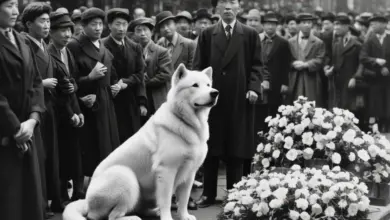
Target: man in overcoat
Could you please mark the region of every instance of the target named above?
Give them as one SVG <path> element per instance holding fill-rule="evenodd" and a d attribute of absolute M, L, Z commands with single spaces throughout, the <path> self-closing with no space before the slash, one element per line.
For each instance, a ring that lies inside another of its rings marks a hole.
<path fill-rule="evenodd" d="M 385 32 L 387 21 L 386 17 L 376 16 L 369 20 L 373 32 L 365 41 L 362 48 L 360 60 L 364 67 L 372 71 L 374 73 L 370 76 L 366 76 L 365 79 L 369 84 L 368 105 L 368 114 L 371 118 L 370 123 L 379 123 L 379 129 L 382 131 L 387 131 L 390 120 L 390 78 L 389 74 L 390 64 L 390 53 L 388 52 L 390 49 L 390 36 Z"/>
<path fill-rule="evenodd" d="M 144 83 L 144 75 L 145 65 L 142 54 L 142 47 L 138 44 L 129 39 L 126 35 L 130 18 L 129 9 L 115 8 L 109 10 L 107 13 L 107 20 L 110 31 L 110 35 L 102 40 L 107 49 L 114 55 L 113 65 L 123 88 L 123 89 L 114 99 L 117 120 L 120 140 L 121 144 L 138 131 L 141 126 L 141 113 L 144 117 L 147 113 L 146 104 L 146 93 Z"/>
<path fill-rule="evenodd" d="M 41 114 L 45 111 L 42 80 L 37 70 L 33 55 L 25 41 L 23 36 L 13 30 L 18 14 L 18 0 L 0 0 L 0 95 L 0 206 L 1 220 L 44 220 L 44 215 L 42 189 L 36 143 L 34 139 L 41 137 L 34 136 L 34 131 L 38 125 L 41 119 Z"/>
<path fill-rule="evenodd" d="M 264 70 L 261 55 L 260 39 L 256 30 L 245 25 L 235 19 L 241 5 L 238 0 L 231 1 L 220 0 L 212 2 L 221 16 L 222 21 L 204 30 L 199 37 L 194 64 L 195 70 L 202 70 L 210 66 L 213 68 L 213 87 L 220 91 L 220 96 L 218 103 L 211 111 L 209 118 L 210 132 L 209 151 L 204 164 L 204 190 L 203 195 L 197 203 L 199 207 L 206 207 L 215 203 L 217 189 L 218 167 L 220 159 L 225 159 L 227 167 L 227 188 L 231 189 L 234 183 L 240 181 L 243 174 L 243 160 L 252 158 L 255 152 L 254 145 L 254 116 L 255 112 L 254 104 L 257 100 L 260 93 L 261 84 L 262 80 L 268 80 L 268 72 Z"/>
<path fill-rule="evenodd" d="M 297 16 L 300 32 L 295 36 L 289 39 L 289 44 L 292 57 L 291 64 L 292 68 L 289 75 L 289 87 L 290 103 L 298 99 L 299 96 L 305 96 L 311 101 L 316 101 L 316 105 L 319 107 L 323 106 L 323 92 L 322 87 L 323 85 L 321 77 L 325 54 L 325 43 L 311 33 L 312 31 L 313 23 L 316 19 L 312 14 L 303 13 Z"/>

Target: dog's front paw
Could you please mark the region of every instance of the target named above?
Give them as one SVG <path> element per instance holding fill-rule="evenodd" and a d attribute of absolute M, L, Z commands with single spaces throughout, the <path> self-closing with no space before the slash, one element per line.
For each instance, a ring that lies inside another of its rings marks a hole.
<path fill-rule="evenodd" d="M 184 214 L 179 216 L 179 220 L 196 220 L 196 217 L 195 216 L 188 213 Z"/>

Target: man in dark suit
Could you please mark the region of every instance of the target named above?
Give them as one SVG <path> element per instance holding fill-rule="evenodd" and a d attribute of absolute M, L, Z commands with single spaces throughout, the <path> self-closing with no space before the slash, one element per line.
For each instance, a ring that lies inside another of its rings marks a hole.
<path fill-rule="evenodd" d="M 42 137 L 44 148 L 43 158 L 41 158 L 42 179 L 45 202 L 48 200 L 53 200 L 53 208 L 55 209 L 59 207 L 60 195 L 58 155 L 57 119 L 55 109 L 57 79 L 53 75 L 53 64 L 50 56 L 47 50 L 47 46 L 44 40 L 48 36 L 50 28 L 50 20 L 49 15 L 51 11 L 50 5 L 40 2 L 33 2 L 26 6 L 21 16 L 23 25 L 26 27 L 27 33 L 24 33 L 26 41 L 33 53 L 37 64 L 38 70 L 43 80 L 44 92 L 46 111 L 43 115 L 40 129 Z M 48 215 L 53 215 L 52 213 L 48 213 Z"/>
<path fill-rule="evenodd" d="M 171 12 L 167 11 L 163 11 L 156 16 L 156 28 L 159 32 L 162 37 L 157 43 L 159 45 L 167 49 L 171 57 L 174 69 L 176 69 L 182 62 L 188 70 L 193 68 L 193 61 L 195 50 L 195 43 L 191 40 L 184 37 L 179 34 L 176 30 L 175 16 Z"/>
<path fill-rule="evenodd" d="M 369 84 L 368 112 L 371 124 L 379 123 L 379 128 L 382 132 L 388 130 L 388 126 L 390 121 L 390 76 L 389 72 L 390 66 L 390 55 L 388 52 L 390 49 L 390 36 L 385 32 L 387 21 L 386 17 L 376 16 L 371 18 L 369 22 L 372 27 L 373 32 L 364 43 L 362 48 L 360 60 L 364 67 L 372 71 L 372 75 L 365 77 L 365 79 Z"/>
<path fill-rule="evenodd" d="M 243 160 L 252 158 L 255 151 L 254 137 L 255 133 L 254 124 L 255 104 L 259 96 L 262 80 L 268 80 L 268 72 L 263 69 L 260 40 L 257 31 L 237 21 L 236 16 L 240 8 L 240 0 L 230 1 L 220 0 L 213 1 L 213 5 L 221 16 L 222 21 L 204 30 L 199 37 L 194 64 L 195 69 L 202 70 L 210 66 L 213 68 L 213 87 L 220 91 L 220 97 L 217 104 L 211 111 L 209 119 L 210 128 L 209 151 L 204 164 L 204 190 L 203 195 L 197 203 L 199 207 L 206 207 L 214 204 L 217 193 L 218 165 L 220 159 L 225 159 L 227 167 L 227 188 L 231 189 L 234 183 L 240 181 L 243 174 Z"/>
<path fill-rule="evenodd" d="M 74 58 L 70 52 L 66 47 L 72 36 L 72 29 L 74 25 L 71 20 L 70 16 L 66 13 L 54 12 L 50 16 L 51 28 L 50 33 L 51 43 L 48 47 L 48 52 L 51 56 L 53 64 L 53 76 L 58 80 L 58 85 L 56 88 L 56 106 L 58 129 L 58 146 L 59 164 L 61 184 L 61 204 L 57 207 L 53 207 L 53 211 L 62 212 L 64 208 L 70 200 L 68 193 L 68 189 L 67 184 L 69 180 L 73 180 L 73 191 L 72 200 L 76 200 L 84 198 L 83 188 L 84 178 L 82 170 L 82 156 L 80 146 L 78 142 L 78 135 L 79 127 L 83 126 L 84 122 L 84 116 L 81 112 L 76 94 L 77 86 L 73 76 L 77 75 L 77 71 Z"/>
<path fill-rule="evenodd" d="M 147 113 L 146 104 L 146 93 L 144 85 L 144 70 L 145 66 L 142 54 L 142 47 L 126 37 L 130 16 L 128 9 L 115 8 L 108 11 L 106 20 L 107 20 L 110 31 L 110 35 L 102 40 L 106 47 L 114 56 L 113 66 L 115 67 L 121 85 L 124 89 L 114 99 L 117 120 L 120 140 L 122 144 L 135 133 L 138 131 L 141 126 L 141 115 L 145 117 Z"/>

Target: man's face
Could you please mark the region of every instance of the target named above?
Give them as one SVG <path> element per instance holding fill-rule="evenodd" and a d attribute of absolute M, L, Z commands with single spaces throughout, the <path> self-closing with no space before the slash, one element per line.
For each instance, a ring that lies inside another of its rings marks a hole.
<path fill-rule="evenodd" d="M 128 22 L 128 21 L 122 18 L 117 18 L 113 20 L 111 24 L 109 24 L 109 28 L 111 32 L 112 37 L 120 41 L 123 40 L 126 35 L 129 23 Z"/>
<path fill-rule="evenodd" d="M 0 27 L 3 28 L 8 28 L 12 27 L 16 24 L 17 18 L 19 14 L 18 5 L 18 1 L 16 0 L 8 0 L 10 1 L 6 1 L 1 4 L 0 5 Z"/>
<path fill-rule="evenodd" d="M 267 35 L 269 36 L 273 36 L 276 32 L 277 27 L 277 23 L 273 22 L 265 22 L 263 26 L 264 26 L 264 29 Z"/>
<path fill-rule="evenodd" d="M 32 22 L 27 22 L 27 25 L 29 32 L 38 37 L 42 39 L 46 38 L 48 36 L 50 29 L 50 19 L 49 15 L 45 13 L 38 17 Z"/>
<path fill-rule="evenodd" d="M 71 38 L 72 34 L 71 28 L 69 27 L 63 27 L 65 28 L 61 28 L 55 29 L 50 31 L 50 35 L 51 39 L 55 45 L 57 45 L 63 47 L 67 46 Z"/>
<path fill-rule="evenodd" d="M 206 18 L 200 18 L 202 19 L 198 19 L 195 23 L 195 27 L 198 34 L 203 30 L 210 26 L 212 25 L 210 24 L 212 24 L 210 20 Z"/>
<path fill-rule="evenodd" d="M 176 31 L 176 25 L 174 20 L 172 19 L 170 19 L 166 21 L 162 22 L 159 28 L 160 30 L 161 35 L 164 37 L 169 38 L 173 37 L 173 36 Z"/>
<path fill-rule="evenodd" d="M 336 35 L 340 36 L 344 36 L 349 30 L 349 25 L 341 24 L 340 22 L 336 21 L 334 25 L 334 30 Z"/>
<path fill-rule="evenodd" d="M 134 31 L 134 35 L 139 43 L 146 45 L 150 41 L 152 36 L 152 32 L 149 28 L 148 26 L 144 25 L 140 25 L 136 26 Z"/>
<path fill-rule="evenodd" d="M 287 26 L 289 33 L 294 34 L 296 34 L 298 31 L 297 24 L 295 20 L 291 20 L 287 25 Z"/>
<path fill-rule="evenodd" d="M 323 29 L 325 32 L 332 32 L 333 30 L 333 24 L 332 22 L 328 20 L 324 20 L 322 23 Z"/>
<path fill-rule="evenodd" d="M 378 21 L 374 21 L 370 23 L 370 25 L 372 28 L 372 29 L 375 33 L 382 34 L 386 29 L 387 23 Z"/>
<path fill-rule="evenodd" d="M 81 22 L 76 22 L 74 26 L 74 35 L 77 36 L 82 33 L 83 29 L 83 25 L 82 27 Z"/>
<path fill-rule="evenodd" d="M 190 24 L 188 20 L 184 18 L 180 18 L 177 22 L 176 24 L 177 28 L 177 31 L 181 33 L 187 33 L 190 29 Z"/>
<path fill-rule="evenodd" d="M 299 25 L 300 32 L 301 31 L 304 33 L 302 34 L 309 35 L 313 26 L 313 21 L 309 20 L 305 20 L 307 21 L 301 21 Z"/>
<path fill-rule="evenodd" d="M 246 24 L 251 27 L 252 27 L 257 30 L 258 30 L 261 25 L 261 21 L 260 17 L 250 17 L 249 19 L 248 17 Z"/>
<path fill-rule="evenodd" d="M 100 39 L 103 29 L 103 22 L 101 18 L 95 18 L 90 21 L 89 22 L 89 23 L 84 26 L 83 25 L 84 31 L 84 33 L 92 40 L 96 40 Z"/>
<path fill-rule="evenodd" d="M 218 0 L 217 6 L 216 7 L 216 11 L 226 23 L 230 23 L 235 20 L 238 13 L 240 9 L 240 5 L 238 0 Z"/>

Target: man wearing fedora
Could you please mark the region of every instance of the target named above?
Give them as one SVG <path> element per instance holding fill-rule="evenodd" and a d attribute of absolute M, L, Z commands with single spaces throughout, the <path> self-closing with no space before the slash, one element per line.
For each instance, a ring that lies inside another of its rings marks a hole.
<path fill-rule="evenodd" d="M 390 116 L 390 75 L 389 71 L 390 67 L 390 56 L 388 52 L 390 49 L 390 36 L 386 32 L 387 19 L 382 16 L 374 16 L 369 21 L 370 25 L 372 28 L 373 32 L 364 43 L 362 49 L 360 60 L 364 67 L 374 72 L 372 75 L 365 77 L 366 81 L 369 82 L 368 107 L 368 114 L 370 118 L 370 123 L 379 123 L 379 129 L 381 132 L 389 130 Z"/>
<path fill-rule="evenodd" d="M 138 44 L 129 39 L 126 35 L 130 19 L 129 9 L 114 8 L 107 11 L 106 19 L 110 30 L 110 35 L 102 40 L 107 49 L 113 54 L 114 58 L 113 63 L 121 85 L 123 89 L 114 99 L 115 108 L 118 126 L 120 140 L 121 144 L 138 131 L 141 126 L 140 116 L 146 116 L 147 112 L 146 103 L 146 93 L 144 85 L 144 72 L 145 66 L 142 54 L 142 47 Z"/>
<path fill-rule="evenodd" d="M 179 13 L 176 16 L 177 32 L 184 37 L 187 38 L 191 39 L 192 35 L 192 26 L 193 18 L 191 14 L 187 11 L 183 11 Z"/>
<path fill-rule="evenodd" d="M 300 32 L 296 36 L 289 39 L 289 44 L 292 57 L 291 62 L 292 68 L 289 75 L 289 87 L 290 103 L 298 99 L 299 96 L 305 96 L 311 101 L 315 101 L 318 107 L 323 107 L 323 95 L 321 75 L 323 67 L 325 54 L 325 46 L 322 40 L 316 37 L 312 32 L 313 22 L 317 21 L 313 15 L 306 13 L 301 13 L 297 18 Z"/>
<path fill-rule="evenodd" d="M 78 143 L 78 134 L 79 128 L 83 126 L 84 122 L 84 116 L 81 112 L 76 94 L 77 86 L 74 77 L 77 73 L 75 59 L 66 46 L 69 42 L 72 36 L 72 31 L 74 24 L 71 20 L 69 14 L 61 12 L 54 12 L 50 14 L 51 27 L 50 32 L 51 42 L 48 47 L 48 52 L 51 56 L 53 63 L 53 74 L 59 83 L 56 89 L 56 97 L 57 123 L 58 151 L 55 156 L 59 159 L 59 166 L 61 185 L 60 196 L 59 205 L 57 200 L 52 199 L 52 210 L 55 212 L 62 212 L 65 206 L 70 200 L 68 193 L 67 184 L 69 180 L 73 180 L 73 193 L 72 200 L 84 199 L 83 184 L 84 176 L 82 170 L 82 156 L 80 146 Z"/>
<path fill-rule="evenodd" d="M 193 61 L 195 50 L 196 45 L 193 41 L 182 36 L 176 31 L 177 27 L 176 28 L 175 16 L 169 11 L 163 11 L 156 16 L 156 28 L 162 37 L 157 43 L 159 45 L 167 49 L 171 57 L 174 69 L 175 69 L 182 63 L 189 69 L 193 69 Z"/>
<path fill-rule="evenodd" d="M 208 11 L 208 10 L 204 8 L 200 8 L 202 9 L 197 10 L 196 15 L 194 20 L 195 22 L 194 31 L 195 29 L 195 34 L 193 40 L 194 38 L 195 43 L 197 43 L 198 37 L 202 31 L 212 25 L 212 16 Z"/>
<path fill-rule="evenodd" d="M 205 29 L 199 36 L 197 50 L 194 62 L 195 69 L 201 70 L 210 66 L 213 68 L 213 85 L 220 93 L 218 104 L 211 110 L 209 118 L 210 129 L 209 150 L 204 163 L 204 190 L 203 195 L 197 203 L 199 207 L 207 207 L 215 203 L 217 192 L 218 168 L 220 158 L 226 162 L 227 189 L 231 189 L 234 183 L 238 182 L 243 175 L 243 164 L 245 159 L 251 159 L 255 151 L 255 133 L 254 126 L 255 104 L 260 94 L 261 82 L 268 80 L 268 73 L 264 68 L 261 57 L 261 48 L 259 35 L 255 30 L 237 21 L 236 17 L 240 9 L 240 0 L 213 0 L 212 5 L 221 16 L 222 20 L 218 23 Z"/>

